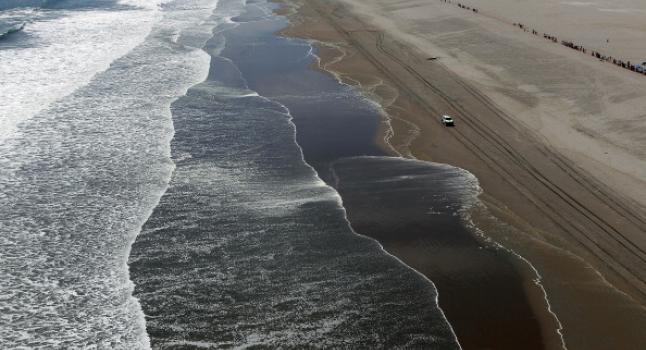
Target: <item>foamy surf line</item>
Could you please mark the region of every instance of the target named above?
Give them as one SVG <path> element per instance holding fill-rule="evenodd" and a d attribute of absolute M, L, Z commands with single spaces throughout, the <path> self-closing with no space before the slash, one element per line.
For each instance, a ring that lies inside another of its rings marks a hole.
<path fill-rule="evenodd" d="M 341 76 L 341 73 L 330 68 L 333 64 L 341 62 L 346 57 L 347 53 L 337 44 L 324 42 L 316 40 L 306 40 L 311 49 L 307 53 L 314 58 L 317 63 L 318 69 L 325 71 L 332 75 L 340 85 L 346 86 L 354 90 L 356 88 L 342 80 L 345 79 L 355 82 L 359 88 L 356 91 L 363 95 L 366 102 L 378 111 L 378 113 L 384 117 L 384 124 L 389 127 L 383 138 L 384 143 L 400 158 L 430 164 L 429 162 L 421 161 L 414 157 L 408 148 L 419 134 L 419 127 L 412 123 L 399 119 L 403 122 L 410 124 L 416 132 L 412 133 L 406 145 L 406 156 L 399 152 L 397 147 L 394 147 L 389 141 L 394 134 L 394 130 L 391 123 L 394 118 L 387 112 L 380 102 L 375 99 L 376 95 L 373 92 L 364 90 L 361 83 L 348 76 Z M 370 239 L 376 242 L 384 253 L 415 273 L 426 281 L 432 286 L 435 296 L 434 301 L 443 318 L 447 323 L 456 345 L 459 349 L 463 349 L 454 330 L 441 307 L 439 301 L 439 293 L 436 286 L 431 279 L 419 271 L 407 264 L 402 260 L 388 251 L 378 240 L 366 235 L 359 233 L 352 228 L 352 223 L 348 218 L 347 211 L 344 205 L 341 195 L 335 190 L 337 194 L 340 208 L 343 208 L 344 218 L 354 234 Z M 315 45 L 321 45 L 335 47 L 341 52 L 341 55 L 323 65 L 321 57 L 316 54 Z M 335 162 L 331 162 L 330 167 L 334 184 L 333 188 L 339 188 L 341 181 L 334 168 Z M 451 167 L 449 164 L 435 164 L 441 166 Z M 462 170 L 470 175 L 466 170 Z"/>
<path fill-rule="evenodd" d="M 384 118 L 384 124 L 388 127 L 383 137 L 383 142 L 395 154 L 403 159 L 410 159 L 422 162 L 430 165 L 432 164 L 442 166 L 454 167 L 447 164 L 444 164 L 421 161 L 412 154 L 409 147 L 420 134 L 419 132 L 420 128 L 412 122 L 402 119 L 394 117 L 387 112 L 382 103 L 375 99 L 375 95 L 370 90 L 366 91 L 360 83 L 347 76 L 341 77 L 341 73 L 329 67 L 333 64 L 340 62 L 346 56 L 346 52 L 339 58 L 335 58 L 331 63 L 321 64 L 321 58 L 317 56 L 313 53 L 318 63 L 318 68 L 331 74 L 341 84 L 349 86 L 343 79 L 355 82 L 358 87 L 358 91 L 362 92 L 367 100 L 380 111 Z M 534 265 L 527 259 L 516 252 L 489 238 L 484 231 L 480 230 L 473 222 L 469 216 L 465 216 L 464 221 L 479 235 L 496 246 L 509 252 L 515 256 L 529 267 L 535 275 L 533 282 L 541 291 L 545 302 L 548 313 L 553 317 L 557 324 L 555 331 L 560 341 L 562 349 L 567 349 L 564 334 L 563 326 L 553 310 L 546 290 L 541 282 L 542 277 Z M 407 140 L 405 144 L 396 146 L 391 143 L 392 138 L 395 133 L 392 124 L 395 119 L 411 126 L 412 132 Z M 395 258 L 432 283 L 430 279 L 420 272 L 409 266 L 400 259 L 394 256 Z M 314 44 L 339 46 L 337 45 L 311 40 L 310 42 Z M 340 185 L 340 180 L 335 173 L 336 188 Z M 470 201 L 475 201 L 466 207 L 475 205 L 477 201 L 474 196 Z M 459 169 L 462 171 L 475 178 L 471 173 L 463 169 Z M 405 153 L 400 152 L 399 149 L 404 149 Z M 478 186 L 480 193 L 482 189 Z M 389 253 L 384 249 L 387 254 L 393 255 Z M 455 341 L 460 341 L 457 337 Z"/>
<path fill-rule="evenodd" d="M 92 8 L 92 2 L 86 3 L 83 11 L 78 11 L 73 8 L 54 9 L 43 12 L 39 8 L 10 10 L 6 15 L 14 20 L 21 20 L 24 26 L 22 31 L 29 36 L 31 42 L 29 46 L 18 49 L 0 50 L 0 95 L 5 97 L 0 107 L 0 141 L 14 134 L 18 125 L 45 109 L 52 103 L 90 82 L 94 75 L 106 70 L 112 62 L 121 57 L 143 42 L 153 26 L 160 18 L 158 2 L 132 1 L 123 1 L 122 4 L 133 6 L 116 12 L 99 6 Z"/>
<path fill-rule="evenodd" d="M 205 0 L 177 7 L 173 2 L 166 3 L 163 10 L 126 7 L 111 11 L 97 10 L 94 14 L 90 4 L 84 3 L 83 18 L 75 17 L 74 9 L 65 8 L 65 16 L 59 18 L 55 12 L 43 26 L 67 25 L 79 19 L 86 25 L 85 32 L 100 32 L 110 26 L 132 20 L 135 14 L 144 15 L 142 21 L 127 24 L 121 29 L 139 25 L 132 38 L 146 37 L 139 42 L 118 43 L 116 47 L 98 37 L 88 36 L 86 52 L 96 49 L 92 40 L 97 39 L 103 50 L 113 50 L 122 56 L 110 61 L 108 69 L 102 61 L 74 83 L 83 85 L 55 96 L 35 96 L 31 103 L 45 103 L 44 110 L 25 104 L 21 120 L 2 120 L 5 125 L 15 122 L 11 136 L 0 141 L 0 233 L 0 278 L 6 298 L 0 302 L 4 311 L 0 318 L 0 343 L 9 348 L 81 348 L 85 347 L 143 349 L 150 347 L 143 314 L 138 301 L 132 297 L 133 285 L 129 278 L 127 262 L 131 243 L 166 188 L 173 168 L 169 144 L 174 132 L 169 105 L 190 86 L 207 78 L 210 57 L 201 49 L 216 23 L 209 20 L 217 2 Z M 0 51 L 0 55 L 20 58 L 27 54 L 36 57 L 31 60 L 12 62 L 0 68 L 13 83 L 25 82 L 19 89 L 26 89 L 43 77 L 21 67 L 39 63 L 38 55 L 47 55 L 51 48 L 35 45 L 24 52 L 13 52 L 11 48 Z M 77 33 L 72 30 L 52 34 L 58 39 L 69 40 L 63 36 Z M 51 57 L 63 59 L 68 52 L 63 51 Z M 76 75 L 61 65 L 62 74 Z M 21 106 L 26 100 L 19 98 L 15 103 Z M 78 56 L 68 62 L 74 65 Z M 1 109 L 12 108 L 3 103 Z M 95 23 L 84 21 L 95 18 Z"/>
<path fill-rule="evenodd" d="M 492 239 L 482 230 L 478 228 L 468 213 L 468 209 L 477 205 L 484 206 L 477 198 L 482 192 L 482 188 L 479 186 L 477 178 L 467 170 L 455 167 L 451 165 L 442 163 L 436 163 L 420 160 L 414 156 L 409 147 L 420 134 L 420 127 L 411 122 L 400 118 L 395 118 L 388 113 L 378 101 L 372 99 L 369 94 L 365 97 L 377 106 L 385 117 L 385 124 L 389 127 L 383 138 L 384 143 L 394 152 L 400 157 L 411 159 L 429 164 L 451 167 L 462 171 L 472 178 L 477 187 L 478 195 L 467 200 L 465 207 L 462 212 L 464 222 L 475 232 L 488 242 L 498 247 L 507 251 L 527 265 L 535 275 L 533 282 L 541 291 L 543 298 L 545 302 L 547 311 L 553 318 L 558 326 L 554 330 L 560 341 L 561 349 L 568 350 L 564 335 L 564 327 L 556 314 L 553 310 L 547 291 L 542 283 L 542 277 L 539 271 L 529 260 L 513 250 Z M 395 147 L 391 142 L 392 137 L 395 133 L 392 124 L 392 119 L 396 119 L 407 124 L 411 125 L 413 131 L 405 144 Z M 397 150 L 402 148 L 406 150 L 405 156 Z"/>
<path fill-rule="evenodd" d="M 383 122 L 387 127 L 383 137 L 384 144 L 395 154 L 399 157 L 403 157 L 434 166 L 442 166 L 454 168 L 464 173 L 473 180 L 476 185 L 478 195 L 482 191 L 476 178 L 468 171 L 445 164 L 439 164 L 418 160 L 411 152 L 409 147 L 418 135 L 420 128 L 411 122 L 394 117 L 387 112 L 385 107 L 375 92 L 375 87 L 366 86 L 349 76 L 332 68 L 334 64 L 340 63 L 347 55 L 346 51 L 340 44 L 324 42 L 309 38 L 310 45 L 319 45 L 323 47 L 332 47 L 339 51 L 340 55 L 323 64 L 321 58 L 312 49 L 311 53 L 316 60 L 318 69 L 329 73 L 341 84 L 353 87 L 346 82 L 352 82 L 371 105 L 377 109 L 384 118 Z M 553 312 L 547 292 L 541 282 L 542 276 L 531 262 L 516 252 L 488 238 L 491 243 L 498 247 L 507 251 L 527 265 L 535 275 L 533 282 L 541 291 L 546 305 L 547 311 L 556 322 L 555 332 L 560 340 L 561 348 L 567 349 L 563 333 L 563 327 L 557 315 Z M 410 126 L 411 132 L 404 144 L 395 146 L 391 142 L 394 130 L 391 122 L 395 119 Z M 471 207 L 480 203 L 476 195 L 466 198 L 465 207 L 460 211 L 464 213 Z M 482 237 L 487 237 L 485 233 L 474 225 L 470 218 L 464 217 L 463 221 Z M 331 166 L 334 178 L 335 188 L 339 187 L 341 181 L 334 169 L 334 162 Z M 426 278 L 423 274 L 409 267 Z M 397 258 L 403 264 L 404 262 Z"/>
<path fill-rule="evenodd" d="M 435 303 L 436 295 L 428 282 L 387 255 L 376 242 L 354 234 L 345 219 L 337 192 L 325 184 L 304 160 L 289 108 L 250 87 L 260 75 L 278 68 L 279 59 L 268 52 L 301 60 L 291 68 L 307 75 L 307 61 L 302 60 L 311 47 L 277 38 L 274 33 L 285 23 L 267 15 L 269 11 L 253 9 L 234 18 L 238 26 L 220 26 L 205 48 L 212 56 L 209 80 L 190 88 L 186 96 L 172 104 L 174 125 L 173 158 L 177 166 L 169 187 L 133 247 L 131 259 L 132 275 L 137 287 L 136 293 L 148 317 L 148 326 L 154 347 L 190 344 L 241 348 L 255 345 L 300 347 L 315 344 L 326 348 L 356 344 L 433 345 L 448 348 L 457 348 L 450 332 Z M 389 330 L 376 335 L 369 331 L 375 326 Z M 223 0 L 220 5 L 227 8 L 237 2 Z M 338 94 L 322 94 L 326 98 L 338 98 Z M 253 5 L 272 8 L 263 2 Z M 246 59 L 261 59 L 252 63 Z"/>
<path fill-rule="evenodd" d="M 0 29 L 0 40 L 14 33 L 20 32 L 21 31 L 25 28 L 26 24 L 24 21 L 23 23 L 15 25 L 12 26 L 4 30 Z"/>

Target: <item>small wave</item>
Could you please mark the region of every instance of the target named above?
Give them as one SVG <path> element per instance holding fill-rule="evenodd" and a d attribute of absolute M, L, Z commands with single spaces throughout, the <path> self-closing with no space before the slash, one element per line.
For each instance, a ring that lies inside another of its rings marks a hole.
<path fill-rule="evenodd" d="M 23 30 L 26 26 L 26 22 L 22 22 L 22 23 L 11 27 L 8 29 L 2 32 L 0 32 L 0 40 L 2 40 L 11 35 L 17 32 L 19 32 Z"/>
<path fill-rule="evenodd" d="M 67 0 L 4 0 L 0 2 L 0 10 L 7 10 L 21 8 L 40 8 L 55 4 L 59 2 L 65 1 Z"/>
<path fill-rule="evenodd" d="M 0 10 L 6 10 L 18 8 L 37 7 L 38 7 L 42 6 L 43 2 L 43 0 L 7 0 L 0 2 Z"/>
<path fill-rule="evenodd" d="M 0 279 L 4 296 L 0 301 L 0 348 L 59 348 L 150 349 L 144 316 L 138 300 L 132 296 L 134 287 L 126 261 L 132 242 L 164 191 L 174 167 L 170 158 L 170 142 L 173 131 L 170 106 L 173 100 L 185 94 L 189 85 L 207 78 L 209 58 L 196 38 L 206 37 L 213 24 L 207 21 L 217 0 L 202 0 L 191 9 L 165 8 L 163 13 L 142 10 L 68 12 L 54 20 L 27 22 L 29 28 L 48 44 L 21 50 L 0 50 L 3 73 L 0 94 L 7 100 L 25 96 L 16 105 L 0 104 L 0 116 L 13 115 L 23 107 L 22 116 L 10 138 L 0 139 L 0 259 Z M 44 66 L 52 59 L 71 62 L 65 70 L 51 63 L 55 76 L 76 76 L 74 90 L 48 87 L 40 95 L 58 89 L 58 94 L 45 100 L 15 93 L 25 91 L 34 94 L 34 87 L 52 78 L 50 72 L 41 69 L 42 76 L 33 71 Z M 90 79 L 74 67 L 95 59 L 107 70 L 93 67 Z M 168 37 L 176 33 L 197 46 L 169 45 Z M 0 135 L 17 124 L 11 121 L 0 125 Z M 43 111 L 32 109 L 33 116 L 23 110 L 37 104 Z M 57 204 L 40 207 L 35 203 L 50 202 L 50 195 Z M 30 170 L 37 164 L 43 165 L 40 171 Z M 42 185 L 49 189 L 47 193 L 37 190 Z"/>
<path fill-rule="evenodd" d="M 121 5 L 145 8 L 156 7 L 162 0 L 149 1 L 147 0 L 0 0 L 0 11 L 22 9 L 69 9 L 106 8 L 114 8 Z"/>

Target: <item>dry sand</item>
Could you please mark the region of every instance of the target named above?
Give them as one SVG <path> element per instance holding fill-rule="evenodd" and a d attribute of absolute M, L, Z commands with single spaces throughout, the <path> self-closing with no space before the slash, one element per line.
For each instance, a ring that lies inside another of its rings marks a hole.
<path fill-rule="evenodd" d="M 527 0 L 460 0 L 453 3 L 458 2 L 468 6 L 478 8 L 481 15 L 493 17 L 506 22 L 522 23 L 542 33 L 549 33 L 563 40 L 573 41 L 591 49 L 635 62 L 646 62 L 646 45 L 644 41 L 646 33 L 646 2 L 642 0 L 543 0 L 539 1 Z"/>
<path fill-rule="evenodd" d="M 635 349 L 646 344 L 646 232 L 646 81 L 646 77 L 617 67 L 512 27 L 511 20 L 490 15 L 484 8 L 477 14 L 439 0 L 422 1 L 346 0 L 342 2 L 314 0 L 293 2 L 292 29 L 287 34 L 320 40 L 321 66 L 347 83 L 358 86 L 384 106 L 395 134 L 390 135 L 386 126 L 379 138 L 385 148 L 394 146 L 394 153 L 451 164 L 467 169 L 477 176 L 485 193 L 480 197 L 487 207 L 474 209 L 473 220 L 486 234 L 529 260 L 541 275 L 552 309 L 561 321 L 568 349 Z M 437 120 L 443 112 L 457 117 L 457 128 L 445 129 Z M 556 28 L 576 38 L 576 25 Z M 537 308 L 546 305 L 536 301 Z"/>

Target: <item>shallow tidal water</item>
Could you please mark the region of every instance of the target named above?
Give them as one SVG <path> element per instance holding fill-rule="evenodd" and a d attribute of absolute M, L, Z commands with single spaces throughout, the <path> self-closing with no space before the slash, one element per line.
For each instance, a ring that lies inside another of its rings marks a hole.
<path fill-rule="evenodd" d="M 480 189 L 474 176 L 464 170 L 446 165 L 388 156 L 386 152 L 375 146 L 375 136 L 384 117 L 376 107 L 352 88 L 338 83 L 332 76 L 310 69 L 314 61 L 310 46 L 297 41 L 269 36 L 263 45 L 252 45 L 254 54 L 249 54 L 250 45 L 234 45 L 224 52 L 234 60 L 251 88 L 289 108 L 297 131 L 297 140 L 302 149 L 306 161 L 314 167 L 321 178 L 339 192 L 353 229 L 356 233 L 377 239 L 387 251 L 430 279 L 439 291 L 439 303 L 463 348 L 517 349 L 520 343 L 524 349 L 543 349 L 541 328 L 529 303 L 524 284 L 526 279 L 518 270 L 521 262 L 508 251 L 477 236 L 465 221 L 470 206 L 476 204 Z M 249 24 L 246 30 L 250 32 L 262 28 L 262 24 Z M 233 43 L 244 42 L 233 37 Z"/>
<path fill-rule="evenodd" d="M 271 5 L 264 2 L 244 3 L 238 1 L 222 0 L 214 14 L 231 18 L 218 26 L 204 49 L 212 56 L 209 78 L 191 89 L 171 106 L 175 133 L 171 146 L 175 169 L 169 187 L 133 245 L 129 263 L 136 294 L 146 315 L 147 328 L 153 348 L 194 348 L 248 346 L 297 348 L 312 346 L 339 348 L 377 348 L 410 347 L 449 349 L 457 348 L 453 333 L 436 303 L 436 290 L 430 282 L 383 251 L 376 241 L 355 234 L 349 226 L 337 192 L 320 179 L 314 169 L 304 162 L 302 151 L 295 141 L 296 130 L 289 110 L 275 99 L 263 97 L 260 78 L 269 72 L 280 74 L 287 81 L 296 70 L 313 74 L 313 80 L 300 84 L 320 93 L 322 101 L 347 100 L 352 92 L 321 74 L 308 71 L 307 67 L 313 58 L 307 43 L 279 38 L 274 33 L 286 25 L 285 20 L 271 14 Z M 286 56 L 301 63 L 283 62 Z"/>
<path fill-rule="evenodd" d="M 459 168 L 386 156 L 373 142 L 383 118 L 373 103 L 327 74 L 310 69 L 316 52 L 308 42 L 279 37 L 276 33 L 287 25 L 286 19 L 272 14 L 273 5 L 264 1 L 221 0 L 137 1 L 98 0 L 94 2 L 52 1 L 45 11 L 27 6 L 33 2 L 0 4 L 0 33 L 21 28 L 0 38 L 2 92 L 7 97 L 0 107 L 0 248 L 0 290 L 6 292 L 0 300 L 0 343 L 8 347 L 150 349 L 229 347 L 429 348 L 455 349 L 476 339 L 479 346 L 534 339 L 536 331 L 515 271 L 504 252 L 479 242 L 465 226 L 461 215 L 479 192 L 476 180 Z"/>

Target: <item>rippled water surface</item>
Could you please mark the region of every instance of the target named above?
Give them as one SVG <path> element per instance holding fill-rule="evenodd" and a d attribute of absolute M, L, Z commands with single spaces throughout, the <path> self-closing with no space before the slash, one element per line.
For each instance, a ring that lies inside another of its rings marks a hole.
<path fill-rule="evenodd" d="M 372 138 L 376 128 L 375 113 L 362 98 L 329 77 L 307 69 L 314 58 L 307 43 L 277 37 L 274 33 L 286 24 L 284 19 L 270 16 L 270 5 L 262 1 L 242 6 L 233 0 L 220 3 L 222 11 L 240 11 L 232 16 L 232 22 L 220 26 L 205 48 L 213 56 L 208 80 L 193 87 L 172 106 L 175 135 L 171 145 L 176 167 L 170 186 L 133 247 L 130 263 L 136 293 L 147 315 L 148 329 L 154 347 L 281 345 L 291 347 L 316 345 L 330 347 L 379 347 L 410 346 L 452 348 L 456 346 L 450 329 L 436 303 L 434 287 L 425 279 L 384 252 L 376 241 L 356 235 L 349 226 L 338 194 L 318 177 L 314 169 L 304 162 L 290 111 L 275 97 L 288 93 L 296 99 L 295 91 L 308 98 L 317 98 L 330 104 L 328 114 L 361 115 L 366 119 L 363 137 Z M 275 90 L 282 85 L 259 80 L 269 72 L 281 72 L 283 78 L 303 89 Z M 347 144 L 357 143 L 350 138 L 338 137 Z M 332 107 L 341 102 L 347 110 Z M 258 96 L 259 90 L 273 99 Z M 372 145 L 366 151 L 377 152 Z M 338 149 L 353 148 L 339 145 Z"/>
<path fill-rule="evenodd" d="M 173 132 L 169 105 L 191 85 L 204 79 L 208 71 L 209 56 L 201 50 L 216 23 L 207 21 L 216 4 L 214 0 L 170 2 L 159 8 L 152 2 L 135 3 L 107 1 L 92 3 L 59 2 L 57 7 L 6 9 L 0 13 L 4 18 L 22 16 L 26 24 L 20 35 L 0 41 L 0 92 L 3 97 L 0 107 L 0 307 L 0 342 L 3 348 L 83 348 L 88 347 L 137 349 L 150 347 L 142 312 L 137 300 L 132 297 L 133 287 L 126 264 L 130 245 L 166 187 L 173 167 L 170 157 L 169 142 Z"/>

